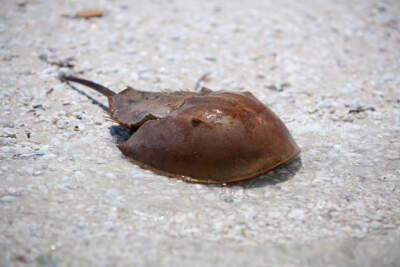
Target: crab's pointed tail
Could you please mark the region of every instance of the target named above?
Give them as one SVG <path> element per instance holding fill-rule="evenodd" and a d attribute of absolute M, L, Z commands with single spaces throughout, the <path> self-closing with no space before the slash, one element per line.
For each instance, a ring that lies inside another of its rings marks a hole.
<path fill-rule="evenodd" d="M 104 96 L 111 97 L 115 95 L 116 93 L 109 89 L 101 85 L 88 80 L 82 79 L 72 76 L 67 75 L 64 73 L 60 73 L 58 78 L 62 81 L 64 82 L 66 81 L 70 81 L 78 83 L 86 86 L 91 88 L 104 95 Z"/>

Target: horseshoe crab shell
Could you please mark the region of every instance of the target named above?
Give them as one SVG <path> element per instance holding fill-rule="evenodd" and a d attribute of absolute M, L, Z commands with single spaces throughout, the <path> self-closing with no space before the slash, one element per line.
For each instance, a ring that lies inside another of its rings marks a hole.
<path fill-rule="evenodd" d="M 167 176 L 193 182 L 222 184 L 243 181 L 267 172 L 272 169 L 285 163 L 299 154 L 300 150 L 285 125 L 276 115 L 249 92 L 237 93 L 204 89 L 199 92 L 180 91 L 167 93 L 161 92 L 144 92 L 129 87 L 120 93 L 116 94 L 107 88 L 89 81 L 69 76 L 63 76 L 61 80 L 77 82 L 88 86 L 100 92 L 108 97 L 110 117 L 120 124 L 133 129 L 137 129 L 129 139 L 118 146 L 122 153 L 134 162 L 142 167 Z"/>

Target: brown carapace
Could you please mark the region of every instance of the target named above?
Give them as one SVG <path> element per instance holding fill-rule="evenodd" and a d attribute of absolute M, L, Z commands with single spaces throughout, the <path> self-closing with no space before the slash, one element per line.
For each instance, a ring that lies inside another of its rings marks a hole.
<path fill-rule="evenodd" d="M 136 130 L 128 140 L 118 146 L 122 153 L 142 167 L 160 174 L 192 182 L 221 184 L 237 182 L 249 179 L 264 173 L 290 160 L 299 154 L 300 150 L 283 122 L 269 109 L 249 92 L 237 93 L 222 91 L 214 91 L 204 88 L 199 92 L 182 91 L 170 92 L 148 92 L 136 90 L 130 87 L 117 94 L 109 89 L 90 81 L 71 76 L 61 75 L 61 80 L 74 82 L 85 85 L 108 97 L 110 118 L 126 127 Z"/>

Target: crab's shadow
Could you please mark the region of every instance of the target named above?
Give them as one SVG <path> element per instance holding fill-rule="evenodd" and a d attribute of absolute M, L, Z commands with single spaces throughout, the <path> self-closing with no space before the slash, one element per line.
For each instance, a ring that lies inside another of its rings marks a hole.
<path fill-rule="evenodd" d="M 104 110 L 104 111 L 108 113 L 109 111 L 107 107 L 97 100 L 89 95 L 85 92 L 82 90 L 81 90 L 74 86 L 69 83 L 67 83 L 71 88 L 72 89 L 82 95 L 86 97 L 90 100 L 92 101 L 92 103 L 98 106 Z"/>
<path fill-rule="evenodd" d="M 241 182 L 234 184 L 229 184 L 226 186 L 241 186 L 246 189 L 263 187 L 267 186 L 276 185 L 287 181 L 293 178 L 299 170 L 301 170 L 303 166 L 302 161 L 300 156 L 298 156 L 293 159 L 279 167 L 275 168 L 267 173 L 246 181 Z"/>
<path fill-rule="evenodd" d="M 114 126 L 110 126 L 109 129 L 110 134 L 113 138 L 116 143 L 116 144 L 120 144 L 128 140 L 135 131 L 121 125 L 112 125 Z"/>

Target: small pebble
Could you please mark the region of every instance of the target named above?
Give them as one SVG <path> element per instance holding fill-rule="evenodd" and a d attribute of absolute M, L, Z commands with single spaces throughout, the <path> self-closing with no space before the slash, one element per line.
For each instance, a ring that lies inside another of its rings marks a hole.
<path fill-rule="evenodd" d="M 277 86 L 272 84 L 273 85 L 265 85 L 265 88 L 269 89 L 273 91 L 279 91 L 279 90 Z"/>
<path fill-rule="evenodd" d="M 69 127 L 70 125 L 70 121 L 65 119 L 60 119 L 56 121 L 56 125 L 58 129 L 65 129 Z"/>
<path fill-rule="evenodd" d="M 3 128 L 2 132 L 3 132 L 1 136 L 2 137 L 16 138 L 17 137 L 16 132 L 16 130 L 12 128 Z"/>
<path fill-rule="evenodd" d="M 396 76 L 392 73 L 385 73 L 383 77 L 383 81 L 385 82 L 389 82 L 394 81 L 395 77 Z"/>
<path fill-rule="evenodd" d="M 10 121 L 6 121 L 1 123 L 4 128 L 14 128 L 15 126 L 14 122 Z"/>
<path fill-rule="evenodd" d="M 120 195 L 118 190 L 111 188 L 113 189 L 108 189 L 105 193 L 106 196 L 112 199 L 115 199 Z"/>
<path fill-rule="evenodd" d="M 288 218 L 300 220 L 304 219 L 304 211 L 299 209 L 294 209 L 296 210 L 292 210 L 288 215 Z"/>
<path fill-rule="evenodd" d="M 335 103 L 332 99 L 328 98 L 326 99 L 325 99 L 321 101 L 317 104 L 317 107 L 321 109 L 325 109 L 333 107 L 333 106 Z"/>
<path fill-rule="evenodd" d="M 308 109 L 307 107 L 307 112 L 310 114 L 316 113 L 318 110 L 317 108 L 313 107 L 309 107 Z"/>
<path fill-rule="evenodd" d="M 24 75 L 32 75 L 33 74 L 31 70 L 25 70 L 20 72 L 19 73 L 19 74 Z"/>
<path fill-rule="evenodd" d="M 0 202 L 5 203 L 10 203 L 15 201 L 19 198 L 18 197 L 11 195 L 8 195 L 0 197 Z"/>
<path fill-rule="evenodd" d="M 382 224 L 381 223 L 377 221 L 373 221 L 371 224 L 371 228 L 375 230 L 380 229 Z"/>
<path fill-rule="evenodd" d="M 37 170 L 33 172 L 32 175 L 35 176 L 39 176 L 43 173 L 42 172 Z"/>
<path fill-rule="evenodd" d="M 143 80 L 147 80 L 145 81 L 151 80 L 153 79 L 153 75 L 150 71 L 146 70 L 139 72 L 139 78 Z"/>
<path fill-rule="evenodd" d="M 2 152 L 7 153 L 11 151 L 11 147 L 7 146 L 2 146 L 0 149 Z"/>
<path fill-rule="evenodd" d="M 116 179 L 116 175 L 112 173 L 106 173 L 105 176 L 106 177 L 110 179 Z"/>
<path fill-rule="evenodd" d="M 13 158 L 14 159 L 35 159 L 44 155 L 44 153 L 38 152 L 32 152 L 34 153 L 18 154 L 14 155 Z"/>

